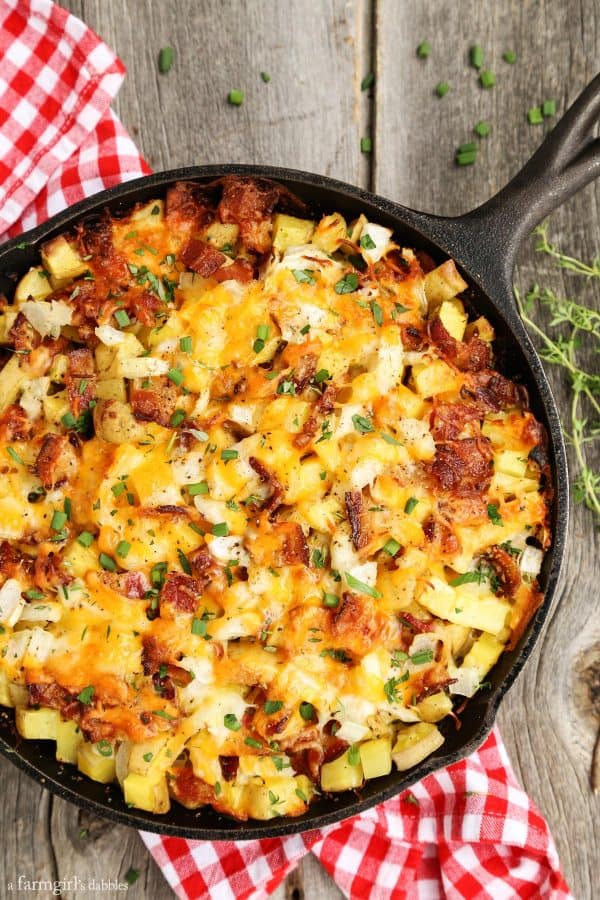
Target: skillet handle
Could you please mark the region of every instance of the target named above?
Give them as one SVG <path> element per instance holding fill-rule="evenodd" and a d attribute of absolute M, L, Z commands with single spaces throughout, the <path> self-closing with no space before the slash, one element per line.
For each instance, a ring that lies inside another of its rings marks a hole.
<path fill-rule="evenodd" d="M 546 215 L 600 175 L 600 137 L 592 137 L 595 127 L 600 118 L 600 73 L 582 92 L 527 163 L 499 193 L 474 210 L 460 217 L 445 220 L 446 237 L 456 246 L 456 256 L 468 270 L 477 276 L 488 293 L 497 297 L 500 284 L 508 288 L 504 293 L 511 306 L 515 306 L 511 285 L 515 262 L 521 241 Z"/>

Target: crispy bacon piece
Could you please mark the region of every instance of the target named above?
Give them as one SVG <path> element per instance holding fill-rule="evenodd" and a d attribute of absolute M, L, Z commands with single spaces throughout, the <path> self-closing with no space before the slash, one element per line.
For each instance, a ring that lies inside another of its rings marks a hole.
<path fill-rule="evenodd" d="M 320 414 L 327 415 L 333 411 L 337 393 L 337 387 L 331 382 L 326 388 L 315 404 L 316 411 Z"/>
<path fill-rule="evenodd" d="M 239 756 L 234 756 L 220 755 L 218 757 L 222 775 L 225 781 L 231 782 L 236 778 L 239 765 Z"/>
<path fill-rule="evenodd" d="M 222 181 L 223 191 L 218 210 L 218 214 L 222 222 L 237 224 L 240 230 L 240 237 L 245 247 L 261 254 L 270 250 L 272 225 L 271 214 L 280 196 L 280 188 L 273 183 L 262 179 L 255 179 L 236 176 L 226 176 Z"/>
<path fill-rule="evenodd" d="M 472 423 L 478 422 L 481 418 L 481 412 L 476 405 L 468 403 L 453 403 L 435 402 L 430 419 L 431 432 L 436 442 L 454 441 L 459 438 L 466 427 Z M 479 428 L 475 426 L 475 431 L 479 433 Z M 470 436 L 474 436 L 472 430 Z"/>
<path fill-rule="evenodd" d="M 115 573 L 104 571 L 100 573 L 100 579 L 103 583 L 116 592 L 130 599 L 143 599 L 147 591 L 151 589 L 151 583 L 143 572 L 131 572 Z"/>
<path fill-rule="evenodd" d="M 335 640 L 336 644 L 351 652 L 361 656 L 367 653 L 373 642 L 380 632 L 381 623 L 371 604 L 355 594 L 347 591 L 343 593 L 341 602 L 338 608 L 330 611 L 331 621 L 331 633 Z"/>
<path fill-rule="evenodd" d="M 175 611 L 180 612 L 191 613 L 195 611 L 201 591 L 197 580 L 191 576 L 184 573 L 173 572 L 169 572 L 166 577 L 164 584 L 161 591 L 161 604 L 165 603 L 169 603 Z"/>
<path fill-rule="evenodd" d="M 126 282 L 130 276 L 125 257 L 116 250 L 113 241 L 113 227 L 111 218 L 108 212 L 103 216 L 92 222 L 84 223 L 77 228 L 77 240 L 79 252 L 83 256 L 91 256 L 90 265 L 97 272 L 113 283 Z"/>
<path fill-rule="evenodd" d="M 51 433 L 45 436 L 35 464 L 36 472 L 46 490 L 51 490 L 67 481 L 71 475 L 76 473 L 78 465 L 78 458 L 77 453 L 68 436 Z"/>
<path fill-rule="evenodd" d="M 515 558 L 509 553 L 498 545 L 495 545 L 488 549 L 482 558 L 493 568 L 499 585 L 497 592 L 500 596 L 511 598 L 514 596 L 521 583 L 521 574 L 519 566 Z"/>
<path fill-rule="evenodd" d="M 441 553 L 446 555 L 458 552 L 460 548 L 460 542 L 448 524 L 431 514 L 423 523 L 423 530 L 426 538 L 429 542 L 438 546 Z"/>
<path fill-rule="evenodd" d="M 295 386 L 296 395 L 300 395 L 304 391 L 316 373 L 318 358 L 316 354 L 312 353 L 306 353 L 300 359 L 295 369 L 292 379 Z"/>
<path fill-rule="evenodd" d="M 427 336 L 422 330 L 411 324 L 401 324 L 400 327 L 402 345 L 405 350 L 410 351 L 421 351 L 427 342 Z"/>
<path fill-rule="evenodd" d="M 223 264 L 227 258 L 223 253 L 211 245 L 195 238 L 191 238 L 181 252 L 181 258 L 186 267 L 199 274 L 204 278 L 208 278 L 216 272 Z"/>
<path fill-rule="evenodd" d="M 188 554 L 188 559 L 195 579 L 198 586 L 198 592 L 201 594 L 207 588 L 220 572 L 220 568 L 206 546 L 197 549 Z"/>
<path fill-rule="evenodd" d="M 352 541 L 355 549 L 359 550 L 365 547 L 368 543 L 369 537 L 367 529 L 365 525 L 365 513 L 363 497 L 360 491 L 349 491 L 345 493 L 345 503 L 347 515 L 350 524 Z"/>
<path fill-rule="evenodd" d="M 8 443 L 15 441 L 26 441 L 32 436 L 33 426 L 25 411 L 20 405 L 15 403 L 8 406 L 0 417 L 0 439 Z"/>
<path fill-rule="evenodd" d="M 429 668 L 417 673 L 412 676 L 410 683 L 411 690 L 415 697 L 416 704 L 428 696 L 438 693 L 451 684 L 452 684 L 458 679 L 447 677 L 447 669 L 442 665 Z"/>
<path fill-rule="evenodd" d="M 410 613 L 403 610 L 400 615 L 400 623 L 406 625 L 414 631 L 418 633 L 426 633 L 434 630 L 434 622 L 430 619 L 424 619 L 418 618 Z"/>
<path fill-rule="evenodd" d="M 153 421 L 164 427 L 169 427 L 179 394 L 176 386 L 165 377 L 154 378 L 152 388 L 132 388 L 130 392 L 130 400 L 135 418 L 139 421 Z"/>
<path fill-rule="evenodd" d="M 254 267 L 250 261 L 242 258 L 237 258 L 231 265 L 223 266 L 213 273 L 213 278 L 218 282 L 222 282 L 230 280 L 238 281 L 241 283 L 249 283 L 254 277 Z"/>
<path fill-rule="evenodd" d="M 486 438 L 480 437 L 452 441 L 437 445 L 436 455 L 431 468 L 432 473 L 438 484 L 444 490 L 454 492 L 458 495 L 476 494 L 480 495 L 488 489 L 491 481 L 492 473 L 492 454 L 490 442 Z"/>
<path fill-rule="evenodd" d="M 255 457 L 251 456 L 248 461 L 250 466 L 257 474 L 261 483 L 269 485 L 269 494 L 262 506 L 269 514 L 269 518 L 272 518 L 273 514 L 280 504 L 284 491 L 283 485 L 279 481 L 275 475 L 259 460 Z"/>
<path fill-rule="evenodd" d="M 490 347 L 474 335 L 466 342 L 455 340 L 447 331 L 440 319 L 436 317 L 428 323 L 428 333 L 431 340 L 436 346 L 443 357 L 462 371 L 473 372 L 478 372 L 489 367 L 490 361 Z"/>
<path fill-rule="evenodd" d="M 7 579 L 13 577 L 17 577 L 22 570 L 29 571 L 31 568 L 31 559 L 25 556 L 6 540 L 3 540 L 0 546 L 0 576 L 4 576 Z"/>
<path fill-rule="evenodd" d="M 55 590 L 58 585 L 66 584 L 72 581 L 72 577 L 61 569 L 61 561 L 59 555 L 52 552 L 40 552 L 36 558 L 33 567 L 33 579 L 36 586 L 45 591 Z"/>
<path fill-rule="evenodd" d="M 18 314 L 9 332 L 8 337 L 13 344 L 16 351 L 21 352 L 29 352 L 39 346 L 42 342 L 42 338 L 25 317 L 23 313 Z"/>
<path fill-rule="evenodd" d="M 215 191 L 208 186 L 200 185 L 193 182 L 178 182 L 167 190 L 165 209 L 165 217 L 168 228 L 184 234 L 190 234 L 198 231 L 214 220 Z"/>
<path fill-rule="evenodd" d="M 314 412 L 306 419 L 300 432 L 295 435 L 293 442 L 298 449 L 303 449 L 311 443 L 314 437 L 318 432 L 320 416 L 327 415 L 333 411 L 337 392 L 336 385 L 329 383 L 314 405 Z"/>
<path fill-rule="evenodd" d="M 68 718 L 73 718 L 76 711 L 79 711 L 80 704 L 68 690 L 55 682 L 38 682 L 27 684 L 30 706 L 40 706 L 58 709 Z M 67 714 L 70 709 L 71 715 Z"/>
<path fill-rule="evenodd" d="M 142 640 L 142 648 L 141 661 L 144 674 L 148 676 L 153 674 L 159 669 L 162 664 L 168 664 L 170 653 L 169 649 L 156 638 L 151 635 L 143 635 Z"/>
<path fill-rule="evenodd" d="M 69 362 L 68 368 L 65 378 L 65 384 L 67 388 L 71 409 L 74 415 L 78 416 L 89 407 L 90 402 L 96 397 L 96 378 L 93 353 L 88 348 L 82 348 L 71 351 L 67 354 Z"/>
<path fill-rule="evenodd" d="M 140 293 L 134 293 L 127 302 L 127 307 L 139 322 L 145 326 L 152 327 L 156 325 L 156 314 L 160 309 L 164 309 L 164 305 L 161 301 L 155 294 L 148 291 Z"/>
<path fill-rule="evenodd" d="M 169 780 L 169 790 L 173 797 L 186 808 L 193 809 L 209 804 L 219 808 L 218 799 L 215 795 L 214 788 L 195 775 L 191 764 L 185 764 L 174 769 L 174 774 Z M 244 813 L 236 810 L 236 818 L 241 819 L 248 818 Z"/>
<path fill-rule="evenodd" d="M 75 289 L 60 298 L 67 302 L 73 309 L 72 326 L 76 328 L 79 339 L 83 342 L 97 342 L 95 331 L 102 309 L 102 303 L 97 294 L 98 286 L 94 280 L 79 280 Z"/>
<path fill-rule="evenodd" d="M 309 549 L 301 526 L 297 523 L 289 522 L 278 523 L 273 526 L 276 535 L 280 542 L 279 547 L 274 556 L 274 565 L 277 566 L 301 564 L 305 565 L 309 565 Z"/>
<path fill-rule="evenodd" d="M 483 412 L 492 411 L 497 411 L 511 407 L 527 407 L 529 402 L 527 390 L 524 386 L 516 383 L 498 373 L 480 372 L 471 379 L 473 385 L 463 387 L 461 393 L 466 397 L 474 399 L 480 406 Z"/>

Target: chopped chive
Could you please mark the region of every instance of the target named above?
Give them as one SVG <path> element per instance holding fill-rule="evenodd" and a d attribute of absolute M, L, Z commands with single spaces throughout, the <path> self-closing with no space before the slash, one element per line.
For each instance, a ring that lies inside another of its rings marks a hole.
<path fill-rule="evenodd" d="M 530 109 L 527 114 L 528 121 L 530 125 L 538 125 L 543 124 L 543 115 L 542 110 L 540 106 L 537 106 Z"/>
<path fill-rule="evenodd" d="M 429 42 L 425 40 L 420 43 L 417 48 L 417 57 L 424 59 L 428 57 L 431 51 L 431 46 Z"/>
<path fill-rule="evenodd" d="M 244 93 L 240 90 L 236 89 L 232 89 L 229 93 L 227 99 L 230 105 L 239 106 L 243 105 L 244 99 Z"/>
<path fill-rule="evenodd" d="M 45 595 L 42 592 L 35 589 L 30 589 L 25 592 L 25 598 L 32 600 L 41 600 L 45 599 Z"/>
<path fill-rule="evenodd" d="M 410 660 L 413 664 L 418 665 L 426 663 L 433 661 L 433 650 L 429 649 L 425 649 L 415 653 L 410 656 Z"/>
<path fill-rule="evenodd" d="M 337 595 L 332 593 L 324 592 L 323 597 L 323 605 L 329 608 L 336 608 L 339 606 L 340 600 Z"/>
<path fill-rule="evenodd" d="M 488 136 L 490 132 L 490 125 L 484 121 L 480 121 L 474 126 L 474 131 L 479 137 L 483 138 Z"/>
<path fill-rule="evenodd" d="M 359 282 L 357 273 L 349 272 L 334 285 L 334 289 L 336 293 L 342 295 L 342 294 L 351 293 L 357 290 Z"/>
<path fill-rule="evenodd" d="M 87 531 L 82 531 L 79 535 L 77 539 L 78 543 L 84 547 L 90 547 L 94 540 L 94 536 L 91 532 Z"/>
<path fill-rule="evenodd" d="M 455 159 L 456 163 L 460 166 L 465 166 L 474 164 L 476 160 L 477 156 L 476 151 L 466 151 L 462 153 L 457 153 Z"/>
<path fill-rule="evenodd" d="M 556 113 L 556 102 L 553 100 L 545 100 L 542 105 L 542 113 L 544 117 L 553 117 Z"/>
<path fill-rule="evenodd" d="M 119 496 L 126 491 L 126 486 L 125 482 L 121 481 L 115 484 L 110 488 L 115 498 Z"/>
<path fill-rule="evenodd" d="M 503 522 L 498 510 L 498 506 L 495 504 L 487 504 L 487 510 L 488 516 L 493 525 L 502 526 Z"/>
<path fill-rule="evenodd" d="M 455 587 L 465 584 L 470 583 L 481 583 L 481 573 L 478 571 L 469 571 L 458 576 L 449 582 L 450 586 Z"/>
<path fill-rule="evenodd" d="M 480 73 L 479 79 L 481 86 L 487 89 L 493 87 L 496 83 L 495 75 L 489 70 L 485 70 Z"/>
<path fill-rule="evenodd" d="M 345 576 L 347 582 L 350 587 L 376 599 L 382 598 L 382 594 L 376 589 L 354 577 L 351 573 L 347 572 L 346 571 Z"/>
<path fill-rule="evenodd" d="M 376 245 L 371 236 L 368 232 L 361 236 L 359 243 L 361 248 L 369 250 L 375 249 Z"/>
<path fill-rule="evenodd" d="M 401 548 L 401 546 L 399 542 L 392 538 L 387 540 L 382 549 L 391 557 L 395 556 Z"/>
<path fill-rule="evenodd" d="M 316 284 L 316 279 L 314 274 L 314 270 L 308 269 L 293 269 L 292 273 L 296 281 L 299 283 Z"/>
<path fill-rule="evenodd" d="M 202 481 L 202 482 L 190 484 L 188 486 L 188 491 L 190 496 L 194 496 L 204 494 L 208 494 L 209 490 L 208 485 L 206 481 Z"/>
<path fill-rule="evenodd" d="M 187 353 L 192 353 L 192 340 L 191 336 L 185 336 L 181 338 L 179 343 L 181 351 Z"/>
<path fill-rule="evenodd" d="M 313 721 L 315 717 L 315 711 L 314 707 L 311 703 L 307 702 L 301 702 L 299 708 L 299 712 L 301 717 L 306 721 Z"/>
<path fill-rule="evenodd" d="M 270 74 L 264 71 L 263 70 L 260 74 L 261 80 L 265 83 L 269 83 L 271 79 L 271 78 Z"/>
<path fill-rule="evenodd" d="M 159 72 L 162 74 L 167 74 L 170 70 L 173 64 L 174 56 L 174 49 L 170 46 L 164 46 L 159 53 L 158 64 Z"/>
<path fill-rule="evenodd" d="M 61 417 L 61 421 L 65 428 L 73 428 L 77 423 L 76 419 L 72 412 L 69 411 Z"/>
<path fill-rule="evenodd" d="M 226 461 L 233 460 L 237 459 L 239 456 L 239 452 L 234 449 L 223 449 L 221 452 L 221 459 Z"/>
<path fill-rule="evenodd" d="M 362 434 L 373 432 L 374 428 L 371 420 L 359 414 L 354 414 L 352 417 L 353 427 L 354 425 L 355 430 Z"/>
<path fill-rule="evenodd" d="M 60 531 L 65 525 L 67 521 L 68 517 L 65 512 L 56 510 L 53 514 L 51 522 L 51 526 L 52 530 L 56 531 Z"/>
<path fill-rule="evenodd" d="M 127 312 L 123 309 L 119 309 L 114 312 L 114 317 L 120 327 L 125 327 L 131 324 L 131 321 Z"/>
<path fill-rule="evenodd" d="M 414 497 L 410 497 L 407 501 L 404 508 L 404 512 L 407 514 L 413 513 L 412 512 L 418 504 L 418 499 Z"/>
<path fill-rule="evenodd" d="M 361 91 L 366 91 L 374 85 L 375 81 L 375 76 L 373 72 L 368 72 L 364 77 L 361 82 Z"/>
<path fill-rule="evenodd" d="M 266 715 L 270 715 L 275 713 L 281 710 L 283 706 L 283 701 L 278 701 L 268 700 L 264 702 L 263 709 Z"/>
<path fill-rule="evenodd" d="M 8 446 L 6 449 L 7 453 L 11 458 L 15 462 L 20 465 L 24 465 L 25 464 L 23 460 L 19 454 L 12 447 Z"/>
<path fill-rule="evenodd" d="M 184 379 L 184 375 L 180 368 L 172 368 L 168 371 L 167 376 L 175 385 L 179 386 L 183 383 Z"/>
<path fill-rule="evenodd" d="M 372 139 L 369 137 L 362 137 L 360 141 L 360 149 L 362 153 L 368 154 L 372 152 Z"/>
<path fill-rule="evenodd" d="M 117 565 L 114 559 L 110 556 L 103 552 L 99 553 L 99 560 L 100 564 L 105 571 L 115 572 L 117 569 Z"/>
<path fill-rule="evenodd" d="M 353 745 L 348 749 L 347 754 L 348 763 L 353 766 L 359 765 L 360 759 L 360 753 L 358 745 Z"/>
<path fill-rule="evenodd" d="M 82 703 L 86 705 L 90 705 L 94 696 L 95 690 L 94 686 L 88 684 L 77 696 L 77 700 Z"/>
<path fill-rule="evenodd" d="M 516 56 L 515 52 L 511 51 L 506 51 L 502 57 L 504 61 L 511 65 L 516 62 Z"/>
<path fill-rule="evenodd" d="M 470 50 L 470 57 L 471 65 L 477 69 L 481 69 L 484 60 L 484 56 L 482 48 L 478 45 L 474 45 Z"/>
<path fill-rule="evenodd" d="M 370 303 L 371 312 L 376 323 L 380 328 L 383 323 L 383 312 L 379 304 L 373 299 Z"/>
<path fill-rule="evenodd" d="M 449 92 L 450 88 L 449 84 L 446 82 L 441 82 L 436 86 L 435 91 L 439 98 L 442 98 Z"/>
<path fill-rule="evenodd" d="M 208 637 L 207 632 L 207 623 L 206 619 L 194 617 L 192 621 L 191 628 L 191 632 L 192 634 L 206 638 Z"/>
<path fill-rule="evenodd" d="M 212 525 L 211 532 L 214 536 L 228 536 L 229 532 L 228 524 L 225 521 L 220 523 L 216 523 Z"/>
<path fill-rule="evenodd" d="M 255 749 L 262 749 L 262 743 L 254 738 L 250 737 L 246 737 L 244 741 L 245 744 Z"/>
<path fill-rule="evenodd" d="M 123 559 L 126 558 L 131 548 L 131 544 L 128 542 L 123 540 L 118 543 L 116 550 L 116 555 Z"/>
<path fill-rule="evenodd" d="M 381 433 L 382 439 L 387 443 L 391 445 L 398 446 L 403 446 L 401 442 L 396 439 L 393 435 L 386 433 Z"/>
<path fill-rule="evenodd" d="M 477 144 L 474 142 L 467 142 L 460 145 L 457 149 L 458 154 L 468 153 L 477 151 Z"/>
<path fill-rule="evenodd" d="M 295 793 L 304 803 L 308 803 L 308 799 L 305 793 L 300 788 L 296 788 Z"/>
<path fill-rule="evenodd" d="M 184 421 L 186 416 L 185 411 L 181 409 L 176 409 L 171 417 L 170 421 L 171 427 L 176 427 L 180 425 Z"/>

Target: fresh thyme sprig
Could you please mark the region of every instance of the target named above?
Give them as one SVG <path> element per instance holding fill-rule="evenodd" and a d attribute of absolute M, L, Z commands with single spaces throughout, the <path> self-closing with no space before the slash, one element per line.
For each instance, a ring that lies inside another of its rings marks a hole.
<path fill-rule="evenodd" d="M 522 320 L 541 342 L 540 355 L 545 361 L 561 367 L 566 371 L 572 391 L 570 410 L 571 429 L 568 438 L 573 447 L 578 470 L 573 486 L 574 500 L 584 504 L 600 522 L 600 472 L 594 470 L 586 455 L 586 447 L 600 436 L 600 376 L 583 368 L 577 358 L 577 352 L 584 339 L 592 343 L 592 355 L 600 353 L 600 313 L 573 300 L 560 297 L 550 290 L 534 285 L 523 300 L 516 288 L 515 293 Z M 536 249 L 551 256 L 561 268 L 589 279 L 600 278 L 600 255 L 590 265 L 564 254 L 548 240 L 546 223 L 535 230 L 539 238 Z M 562 333 L 554 338 L 533 321 L 529 313 L 537 305 L 544 307 L 550 315 L 549 327 L 562 327 Z"/>

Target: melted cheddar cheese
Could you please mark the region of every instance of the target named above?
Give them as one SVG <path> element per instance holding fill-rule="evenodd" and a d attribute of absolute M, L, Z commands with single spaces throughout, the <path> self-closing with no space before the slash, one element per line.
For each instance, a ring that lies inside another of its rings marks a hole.
<path fill-rule="evenodd" d="M 0 337 L 9 352 L 0 375 L 0 702 L 17 707 L 17 724 L 23 736 L 56 739 L 58 756 L 99 781 L 119 780 L 128 803 L 160 814 L 174 799 L 192 808 L 206 804 L 238 818 L 300 815 L 316 792 L 359 788 L 363 780 L 415 765 L 440 746 L 453 702 L 474 695 L 506 646 L 516 644 L 541 599 L 536 579 L 549 538 L 544 432 L 527 407 L 526 392 L 494 369 L 493 329 L 486 319 L 470 317 L 465 283 L 450 260 L 440 265 L 397 244 L 391 231 L 362 217 L 349 223 L 337 212 L 316 222 L 277 184 L 233 177 L 210 185 L 176 184 L 165 195 L 118 218 L 109 216 L 51 241 L 1 311 Z"/>

